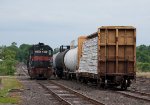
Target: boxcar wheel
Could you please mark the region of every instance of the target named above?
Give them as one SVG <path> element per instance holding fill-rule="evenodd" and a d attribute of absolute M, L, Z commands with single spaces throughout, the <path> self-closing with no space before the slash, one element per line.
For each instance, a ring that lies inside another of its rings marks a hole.
<path fill-rule="evenodd" d="M 124 80 L 121 85 L 121 90 L 127 90 L 128 84 L 128 80 Z"/>

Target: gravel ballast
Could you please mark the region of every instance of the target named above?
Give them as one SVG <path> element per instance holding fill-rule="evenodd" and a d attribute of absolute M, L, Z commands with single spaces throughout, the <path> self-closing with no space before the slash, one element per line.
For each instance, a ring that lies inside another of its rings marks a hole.
<path fill-rule="evenodd" d="M 22 93 L 21 92 L 22 99 L 22 103 L 21 101 L 20 105 L 60 105 L 60 102 L 55 99 L 56 98 L 51 95 L 38 84 L 35 80 L 31 80 L 27 79 L 28 80 L 24 79 L 26 80 L 20 80 L 24 87 L 24 89 Z"/>
<path fill-rule="evenodd" d="M 98 88 L 94 86 L 90 86 L 86 84 L 79 83 L 75 81 L 59 80 L 54 80 L 55 82 L 60 83 L 73 89 L 81 93 L 99 101 L 106 104 L 107 105 L 149 105 L 150 103 L 140 100 L 132 99 L 133 98 L 128 98 L 122 95 L 118 94 L 114 92 L 111 92 L 113 91 L 108 89 L 106 90 L 102 89 L 98 89 Z"/>

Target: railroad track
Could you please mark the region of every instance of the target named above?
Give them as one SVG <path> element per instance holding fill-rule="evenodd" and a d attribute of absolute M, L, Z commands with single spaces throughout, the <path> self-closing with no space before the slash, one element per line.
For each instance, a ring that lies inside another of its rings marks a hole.
<path fill-rule="evenodd" d="M 64 104 L 62 105 L 106 105 L 98 101 L 88 97 L 80 93 L 65 86 L 61 84 L 59 84 L 53 81 L 37 81 L 38 85 L 39 84 L 52 95 L 56 98 L 62 103 Z"/>
<path fill-rule="evenodd" d="M 150 93 L 146 93 L 138 91 L 132 90 L 127 90 L 132 93 L 136 93 L 150 97 Z"/>
<path fill-rule="evenodd" d="M 27 76 L 28 76 L 28 72 L 26 68 L 23 66 L 21 67 L 24 75 Z"/>
<path fill-rule="evenodd" d="M 21 63 L 17 65 L 17 70 L 15 74 L 17 76 L 28 76 L 28 72 L 27 69 L 24 64 Z"/>
<path fill-rule="evenodd" d="M 120 94 L 126 96 L 124 97 L 133 98 L 137 100 L 142 100 L 148 102 L 150 102 L 150 94 L 137 91 L 133 91 L 130 90 L 126 91 L 114 91 Z"/>

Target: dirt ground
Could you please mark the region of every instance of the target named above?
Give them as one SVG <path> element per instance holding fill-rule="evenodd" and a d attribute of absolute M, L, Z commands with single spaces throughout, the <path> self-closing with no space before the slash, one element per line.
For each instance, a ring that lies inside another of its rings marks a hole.
<path fill-rule="evenodd" d="M 60 83 L 69 87 L 90 97 L 100 101 L 101 102 L 105 103 L 107 105 L 150 105 L 150 103 L 149 103 L 139 100 L 138 101 L 135 99 L 128 98 L 124 96 L 111 91 L 112 90 L 107 89 L 107 90 L 97 88 L 97 87 L 92 85 L 88 85 L 80 83 L 73 81 L 59 80 L 55 80 L 53 80 L 58 82 L 56 83 Z M 140 91 L 141 90 L 145 90 L 144 92 L 150 93 L 149 89 L 150 89 L 149 83 L 150 85 L 150 80 L 148 79 L 139 78 L 136 83 L 133 83 L 130 89 L 134 89 L 135 91 L 135 89 Z M 143 81 L 145 82 L 142 82 Z"/>
<path fill-rule="evenodd" d="M 129 90 L 134 90 L 146 93 L 149 93 L 150 95 L 150 78 L 137 77 L 136 80 L 136 82 L 133 82 L 131 86 L 130 88 L 129 86 Z"/>
<path fill-rule="evenodd" d="M 79 83 L 75 81 L 61 80 L 52 80 L 58 83 L 60 83 L 73 89 L 79 92 L 92 98 L 100 101 L 101 102 L 106 104 L 107 105 L 149 105 L 150 103 L 148 103 L 144 101 L 138 100 L 138 101 L 134 99 L 128 98 L 126 97 L 111 91 L 107 89 L 107 90 L 100 89 L 96 87 L 96 86 Z M 47 92 L 36 83 L 35 80 L 31 80 L 26 78 L 22 79 L 22 76 L 20 80 L 24 86 L 24 90 L 21 95 L 22 95 L 22 101 L 20 105 L 57 105 L 52 101 L 50 100 L 51 96 L 47 96 Z M 129 90 L 136 90 L 144 92 L 150 93 L 150 79 L 141 78 L 137 78 L 137 79 L 136 83 L 133 83 Z"/>
<path fill-rule="evenodd" d="M 133 98 L 128 98 L 122 95 L 116 93 L 111 90 L 107 89 L 106 90 L 98 88 L 97 86 L 94 86 L 90 84 L 89 85 L 81 83 L 75 81 L 67 80 L 53 79 L 54 82 L 60 83 L 73 89 L 81 93 L 99 101 L 107 105 L 150 105 L 150 103 L 141 100 L 131 99 Z M 57 103 L 53 97 L 47 94 L 47 90 L 46 92 L 39 84 L 37 84 L 35 80 L 30 80 L 28 76 L 20 75 L 18 78 L 23 85 L 24 87 L 23 91 L 21 94 L 22 100 L 20 104 L 21 105 L 60 105 L 60 103 Z M 129 89 L 130 90 L 134 90 L 143 92 L 150 93 L 150 79 L 144 78 L 137 78 L 135 83 L 134 81 Z M 23 67 L 19 67 L 17 68 L 21 68 L 17 70 L 21 70 L 22 68 Z"/>
<path fill-rule="evenodd" d="M 59 101 L 56 101 L 54 97 L 49 94 L 48 93 L 48 92 L 39 85 L 36 81 L 37 80 L 31 80 L 29 76 L 27 75 L 26 66 L 23 64 L 19 64 L 17 67 L 17 71 L 16 73 L 18 80 L 22 83 L 23 87 L 23 91 L 21 93 L 21 99 L 22 99 L 20 103 L 18 104 L 21 105 L 59 105 L 61 104 L 57 102 Z"/>
<path fill-rule="evenodd" d="M 57 103 L 54 98 L 47 93 L 47 91 L 42 88 L 35 80 L 31 80 L 26 78 L 22 79 L 24 78 L 19 78 L 21 82 L 24 86 L 24 90 L 21 94 L 22 98 L 22 100 L 20 104 L 21 105 L 61 105 Z"/>

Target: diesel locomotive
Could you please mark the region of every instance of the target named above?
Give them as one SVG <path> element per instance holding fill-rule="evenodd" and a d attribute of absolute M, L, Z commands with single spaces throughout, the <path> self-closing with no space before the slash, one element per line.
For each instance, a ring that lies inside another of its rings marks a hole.
<path fill-rule="evenodd" d="M 50 46 L 46 45 L 43 43 L 39 43 L 37 44 L 32 46 L 29 50 L 29 56 L 27 62 L 28 73 L 32 80 L 33 79 L 44 78 L 46 79 L 50 78 L 53 73 L 52 66 L 52 62 L 53 50 Z"/>

